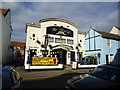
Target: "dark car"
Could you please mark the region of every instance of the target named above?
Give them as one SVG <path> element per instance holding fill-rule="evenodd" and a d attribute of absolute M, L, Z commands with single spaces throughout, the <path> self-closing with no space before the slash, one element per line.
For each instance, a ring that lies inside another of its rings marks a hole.
<path fill-rule="evenodd" d="M 74 77 L 68 80 L 67 83 L 66 88 L 68 89 L 72 89 L 87 88 L 120 88 L 120 66 L 112 65 L 101 65 L 99 66 L 92 71 L 88 74 L 84 74 L 77 76 Z"/>
<path fill-rule="evenodd" d="M 19 74 L 14 68 L 15 67 L 9 66 L 3 66 L 2 69 L 2 90 L 7 89 L 15 90 L 16 89 L 21 89 L 22 88 L 21 83 L 22 79 Z"/>

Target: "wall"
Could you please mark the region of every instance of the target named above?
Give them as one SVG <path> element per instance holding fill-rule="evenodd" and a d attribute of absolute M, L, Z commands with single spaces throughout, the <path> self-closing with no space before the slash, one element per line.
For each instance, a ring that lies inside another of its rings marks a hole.
<path fill-rule="evenodd" d="M 103 38 L 103 42 L 102 49 L 103 53 L 102 54 L 102 59 L 106 61 L 106 55 L 113 55 L 114 59 L 113 62 L 117 62 L 118 61 L 116 57 L 115 59 L 116 52 L 117 54 L 118 45 L 119 45 L 117 40 L 114 40 L 110 39 L 111 41 L 111 46 L 110 48 L 107 44 L 107 40 L 109 39 Z M 109 58 L 110 58 L 110 57 L 109 56 Z M 110 62 L 110 61 L 109 60 L 109 62 Z"/>
<path fill-rule="evenodd" d="M 42 42 L 41 35 L 42 37 L 41 29 L 40 28 L 28 26 L 27 30 L 26 41 L 26 45 L 30 47 L 40 47 L 40 45 L 35 41 L 40 40 L 38 41 Z M 33 37 L 33 34 L 35 34 L 35 37 Z"/>
<path fill-rule="evenodd" d="M 89 29 L 89 31 L 85 38 L 85 43 L 86 47 L 85 45 L 85 50 L 96 50 L 101 49 L 101 43 L 102 45 L 101 41 L 102 39 L 100 34 L 91 29 L 90 31 Z"/>
<path fill-rule="evenodd" d="M 109 61 L 107 62 L 111 63 L 118 62 L 118 54 L 116 54 L 118 49 L 120 48 L 120 41 L 115 40 L 111 39 L 104 38 L 100 35 L 102 34 L 100 34 L 95 31 L 91 29 L 86 36 L 86 41 L 85 39 L 86 44 L 86 48 L 84 49 L 88 52 L 85 52 L 86 55 L 92 55 L 92 54 L 97 56 L 98 52 L 99 53 L 101 54 L 100 61 L 101 64 L 106 64 L 107 63 L 106 60 L 106 55 L 110 55 L 108 57 Z M 110 44 L 108 44 L 108 40 L 110 40 Z M 93 38 L 94 36 L 95 34 L 95 39 Z"/>
<path fill-rule="evenodd" d="M 62 36 L 63 39 L 70 39 L 74 40 L 74 44 L 72 45 L 74 49 L 76 49 L 74 48 L 78 45 L 77 38 L 78 40 L 78 36 L 77 32 L 78 34 L 78 29 L 74 27 L 73 26 L 63 22 L 55 21 L 47 21 L 49 22 L 45 22 L 41 23 L 42 37 L 45 35 L 46 35 L 46 28 L 50 26 L 55 26 L 56 23 L 56 26 L 64 26 L 62 27 L 67 28 L 73 31 L 74 32 L 74 36 L 73 34 L 74 37 L 70 37 Z M 61 38 L 60 37 L 59 35 L 53 35 L 49 34 L 50 37 L 56 37 L 53 39 L 57 38 Z M 54 43 L 56 42 L 52 43 L 48 43 L 53 45 L 55 45 L 53 46 L 60 45 L 60 43 Z M 43 42 L 44 44 L 44 39 L 46 38 L 43 38 Z M 71 45 L 66 43 L 66 45 L 70 45 L 71 47 Z"/>
<path fill-rule="evenodd" d="M 84 55 L 85 56 L 93 56 L 97 57 L 98 62 L 100 65 L 100 63 L 104 63 L 102 60 L 102 55 L 101 56 L 99 60 L 98 55 L 98 53 L 102 54 L 102 53 L 101 49 L 102 51 L 102 38 L 100 34 L 95 31 L 91 29 L 90 29 L 85 37 L 85 51 L 86 51 Z M 100 62 L 99 61 L 100 59 Z"/>
<path fill-rule="evenodd" d="M 0 66 L 2 63 L 2 13 L 0 11 Z"/>
<path fill-rule="evenodd" d="M 84 53 L 85 49 L 85 35 L 83 34 L 78 34 L 78 44 L 82 45 L 81 46 L 80 48 L 79 46 L 80 51 L 83 51 Z"/>
<path fill-rule="evenodd" d="M 0 22 L 0 26 L 2 26 L 2 30 L 1 28 L 2 32 L 2 51 L 1 49 L 2 53 L 2 61 L 1 59 L 2 63 L 3 64 L 4 64 L 8 62 L 9 62 L 9 57 L 8 57 L 10 45 L 11 33 L 11 27 L 9 23 L 10 23 L 9 20 L 6 22 L 5 18 L 0 12 L 0 20 L 3 20 L 1 21 Z M 8 17 L 10 16 L 6 16 L 6 20 L 7 18 Z"/>

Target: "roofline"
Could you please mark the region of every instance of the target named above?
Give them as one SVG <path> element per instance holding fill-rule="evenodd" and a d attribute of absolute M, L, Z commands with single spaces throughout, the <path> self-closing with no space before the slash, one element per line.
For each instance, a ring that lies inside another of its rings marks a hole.
<path fill-rule="evenodd" d="M 10 9 L 2 9 L 0 8 L 2 10 L 6 10 L 6 13 L 5 14 L 1 13 L 5 16 L 9 13 L 7 12 L 10 12 Z"/>
<path fill-rule="evenodd" d="M 27 28 L 28 26 L 33 27 L 41 28 L 41 26 L 40 25 L 32 24 L 27 23 L 26 26 L 25 32 L 27 33 Z"/>
<path fill-rule="evenodd" d="M 81 34 L 86 35 L 86 32 L 82 32 L 78 31 L 78 34 Z"/>
<path fill-rule="evenodd" d="M 27 42 L 23 42 L 11 41 L 11 43 L 25 43 Z"/>
<path fill-rule="evenodd" d="M 80 27 L 73 23 L 63 19 L 53 18 L 48 18 L 46 19 L 42 19 L 38 21 L 41 23 L 51 21 L 58 21 L 62 22 L 67 23 L 77 28 L 78 30 Z"/>
<path fill-rule="evenodd" d="M 119 31 L 120 29 L 120 27 L 116 26 L 113 27 L 116 27 Z"/>
<path fill-rule="evenodd" d="M 120 41 L 120 36 L 118 35 L 107 32 L 105 32 L 91 28 L 93 30 L 99 33 L 99 35 L 100 33 L 102 37 L 104 38 L 117 40 Z M 105 33 L 110 35 L 114 35 L 114 36 L 118 37 L 118 39 L 110 37 L 109 37 L 102 35 L 101 33 Z"/>

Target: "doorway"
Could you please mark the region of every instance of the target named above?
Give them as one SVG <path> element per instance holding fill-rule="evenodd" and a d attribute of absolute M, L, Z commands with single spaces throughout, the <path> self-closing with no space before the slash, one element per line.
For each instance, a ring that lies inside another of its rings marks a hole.
<path fill-rule="evenodd" d="M 67 51 L 63 49 L 56 49 L 52 51 L 54 52 L 60 52 L 58 53 L 57 53 L 58 61 L 59 65 L 60 64 L 66 65 L 66 62 L 67 58 L 66 60 Z"/>
<path fill-rule="evenodd" d="M 75 52 L 71 51 L 71 61 L 75 61 Z"/>
<path fill-rule="evenodd" d="M 106 64 L 109 64 L 109 55 L 106 55 Z"/>

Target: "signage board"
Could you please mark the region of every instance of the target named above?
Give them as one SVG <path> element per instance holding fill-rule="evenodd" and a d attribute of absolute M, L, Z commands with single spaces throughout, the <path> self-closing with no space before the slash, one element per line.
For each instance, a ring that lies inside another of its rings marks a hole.
<path fill-rule="evenodd" d="M 58 58 L 54 57 L 32 57 L 32 65 L 57 65 L 58 63 Z"/>
<path fill-rule="evenodd" d="M 73 37 L 73 31 L 69 29 L 63 27 L 55 26 L 49 26 L 51 27 L 47 27 L 47 34 L 49 34 L 60 35 L 64 36 Z"/>

